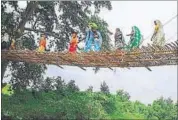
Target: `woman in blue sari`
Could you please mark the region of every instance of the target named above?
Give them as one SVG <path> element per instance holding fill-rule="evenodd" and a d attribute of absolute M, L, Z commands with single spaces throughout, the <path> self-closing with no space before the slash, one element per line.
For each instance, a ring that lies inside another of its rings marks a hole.
<path fill-rule="evenodd" d="M 86 35 L 85 46 L 84 51 L 87 52 L 91 51 L 92 50 L 97 52 L 100 51 L 102 43 L 102 38 L 101 34 L 97 29 L 97 25 L 94 23 L 90 23 L 88 26 L 89 29 L 85 32 L 88 32 L 86 33 L 87 37 Z M 94 47 L 94 49 L 91 48 Z"/>

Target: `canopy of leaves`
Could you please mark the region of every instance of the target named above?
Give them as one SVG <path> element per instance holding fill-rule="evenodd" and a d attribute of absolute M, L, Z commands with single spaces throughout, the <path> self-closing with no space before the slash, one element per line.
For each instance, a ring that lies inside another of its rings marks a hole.
<path fill-rule="evenodd" d="M 170 98 L 166 99 L 162 98 L 156 100 L 151 104 L 147 106 L 138 101 L 133 102 L 128 99 L 121 99 L 125 94 L 123 93 L 128 93 L 121 90 L 115 95 L 111 94 L 107 94 L 100 92 L 90 92 L 92 91 L 81 92 L 75 84 L 73 80 L 66 84 L 61 78 L 62 77 L 52 78 L 49 77 L 44 80 L 45 86 L 41 86 L 41 88 L 39 91 L 35 91 L 35 98 L 33 92 L 27 89 L 24 91 L 16 93 L 11 96 L 2 95 L 2 116 L 11 118 L 16 119 L 71 119 L 128 119 L 157 119 L 161 120 L 166 119 L 177 119 L 177 104 L 173 103 Z M 45 91 L 48 90 L 48 92 Z"/>
<path fill-rule="evenodd" d="M 73 30 L 76 29 L 82 34 L 84 35 L 85 33 L 85 29 L 88 23 L 88 19 L 92 16 L 92 12 L 91 8 L 93 7 L 95 8 L 94 10 L 98 12 L 102 9 L 100 8 L 106 8 L 110 10 L 112 9 L 111 2 L 109 1 L 41 1 L 34 3 L 36 2 L 27 2 L 27 6 L 26 9 L 22 9 L 18 7 L 18 1 L 14 2 L 2 2 L 1 8 L 2 12 L 2 31 L 7 32 L 11 35 L 15 35 L 17 38 L 16 32 L 19 27 L 23 22 L 25 26 L 22 26 L 24 31 L 20 31 L 25 33 L 30 31 L 31 34 L 33 30 L 33 35 L 38 35 L 38 33 L 42 33 L 42 32 L 46 33 L 49 37 L 53 38 L 49 39 L 50 43 L 57 47 L 55 47 L 55 49 L 60 51 L 65 49 L 66 47 L 67 49 L 67 42 L 69 42 L 69 39 Z M 13 11 L 11 12 L 7 12 L 9 6 L 12 6 Z M 100 22 L 104 23 L 104 20 Z M 107 24 L 105 22 L 105 24 L 103 26 Z"/>
<path fill-rule="evenodd" d="M 48 35 L 49 48 L 53 48 L 57 51 L 63 51 L 68 47 L 68 43 L 70 39 L 71 33 L 75 28 L 79 33 L 84 36 L 85 34 L 85 29 L 88 23 L 88 20 L 94 19 L 101 28 L 101 32 L 104 39 L 104 44 L 107 44 L 107 39 L 105 34 L 102 30 L 105 30 L 107 27 L 107 23 L 99 18 L 98 16 L 92 17 L 92 7 L 94 7 L 95 13 L 99 13 L 99 11 L 103 8 L 110 10 L 112 9 L 111 2 L 109 1 L 26 1 L 26 8 L 20 8 L 18 2 L 20 1 L 2 1 L 1 8 L 1 18 L 2 16 L 1 26 L 2 34 L 7 33 L 10 35 L 10 41 L 12 38 L 16 38 L 16 45 L 17 49 L 24 49 L 35 50 L 37 47 L 38 38 L 40 33 L 44 33 Z M 28 84 L 35 84 L 37 80 L 39 81 L 42 77 L 45 69 L 43 65 L 30 64 L 24 63 L 12 63 L 11 69 L 12 75 L 11 83 L 15 84 L 17 89 L 17 83 L 22 89 L 30 85 Z M 2 75 L 5 73 L 8 62 L 2 62 L 3 64 Z M 2 83 L 3 76 L 2 77 L 1 81 Z M 98 22 L 95 20 L 99 20 Z M 22 72 L 23 69 L 23 74 Z"/>
<path fill-rule="evenodd" d="M 129 93 L 126 92 L 122 90 L 119 90 L 116 92 L 119 97 L 120 95 L 120 99 L 123 101 L 127 101 L 131 98 L 130 97 Z"/>
<path fill-rule="evenodd" d="M 31 64 L 19 62 L 17 63 L 13 62 L 12 61 L 10 70 L 12 71 L 11 84 L 13 85 L 14 89 L 19 91 L 20 90 L 26 89 L 28 87 L 39 88 L 38 86 L 40 85 L 42 80 L 43 80 L 44 69 L 45 71 L 46 67 L 43 65 Z"/>
<path fill-rule="evenodd" d="M 102 93 L 109 94 L 110 92 L 109 93 L 109 88 L 105 81 L 101 84 L 101 85 L 100 89 Z"/>

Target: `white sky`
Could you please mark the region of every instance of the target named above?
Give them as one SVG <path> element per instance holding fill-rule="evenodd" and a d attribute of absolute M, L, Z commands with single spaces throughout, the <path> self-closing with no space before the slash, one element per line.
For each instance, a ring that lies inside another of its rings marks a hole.
<path fill-rule="evenodd" d="M 109 86 L 111 92 L 115 93 L 117 89 L 123 89 L 128 92 L 131 96 L 131 100 L 138 100 L 144 103 L 150 103 L 161 96 L 167 97 L 171 97 L 173 100 L 177 100 L 177 66 L 172 66 L 156 67 L 150 68 L 154 71 L 150 72 L 145 68 L 133 68 L 130 70 L 122 68 L 117 68 L 116 74 L 108 69 L 101 69 L 96 75 L 92 69 L 93 68 L 88 68 L 86 72 L 76 67 L 64 66 L 65 69 L 63 70 L 56 66 L 50 65 L 46 72 L 46 76 L 60 76 L 68 82 L 69 80 L 74 79 L 81 90 L 87 89 L 89 85 L 92 85 L 97 92 L 100 88 L 101 81 L 105 81 Z M 115 32 L 115 28 L 118 27 L 122 30 L 124 35 L 130 32 L 132 26 L 135 25 L 139 27 L 145 38 L 153 32 L 153 20 L 157 19 L 161 20 L 163 24 L 169 20 L 173 16 L 177 15 L 177 1 L 112 1 L 113 10 L 109 11 L 108 10 L 104 10 L 100 13 L 100 17 L 107 21 L 109 25 L 109 29 L 113 32 Z M 174 34 L 177 33 L 177 18 L 170 23 L 164 27 L 165 34 L 167 39 L 173 36 L 172 40 L 166 42 L 173 41 L 177 39 L 177 35 Z M 19 5 L 23 6 L 25 1 L 19 1 Z M 145 40 L 144 44 L 150 43 L 149 39 Z M 127 36 L 126 38 L 127 42 L 128 40 Z M 111 37 L 113 38 L 113 34 Z"/>

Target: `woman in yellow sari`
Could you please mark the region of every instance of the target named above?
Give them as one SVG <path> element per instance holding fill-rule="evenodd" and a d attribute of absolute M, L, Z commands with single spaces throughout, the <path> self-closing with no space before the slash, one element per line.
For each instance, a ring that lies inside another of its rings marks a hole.
<path fill-rule="evenodd" d="M 9 49 L 11 50 L 15 50 L 15 41 L 16 40 L 12 39 L 11 44 Z"/>
<path fill-rule="evenodd" d="M 151 41 L 153 41 L 153 44 L 159 46 L 164 46 L 165 44 L 165 36 L 162 23 L 158 20 L 156 20 L 154 21 L 155 27 L 154 32 L 152 36 Z"/>

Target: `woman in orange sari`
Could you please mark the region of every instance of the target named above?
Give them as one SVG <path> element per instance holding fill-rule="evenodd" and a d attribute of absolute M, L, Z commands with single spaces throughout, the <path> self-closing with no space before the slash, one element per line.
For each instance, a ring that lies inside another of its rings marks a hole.
<path fill-rule="evenodd" d="M 77 32 L 72 32 L 72 38 L 70 42 L 69 51 L 71 53 L 76 53 L 78 41 Z"/>
<path fill-rule="evenodd" d="M 46 35 L 44 34 L 42 34 L 40 39 L 39 44 L 38 52 L 44 52 L 46 48 Z"/>

